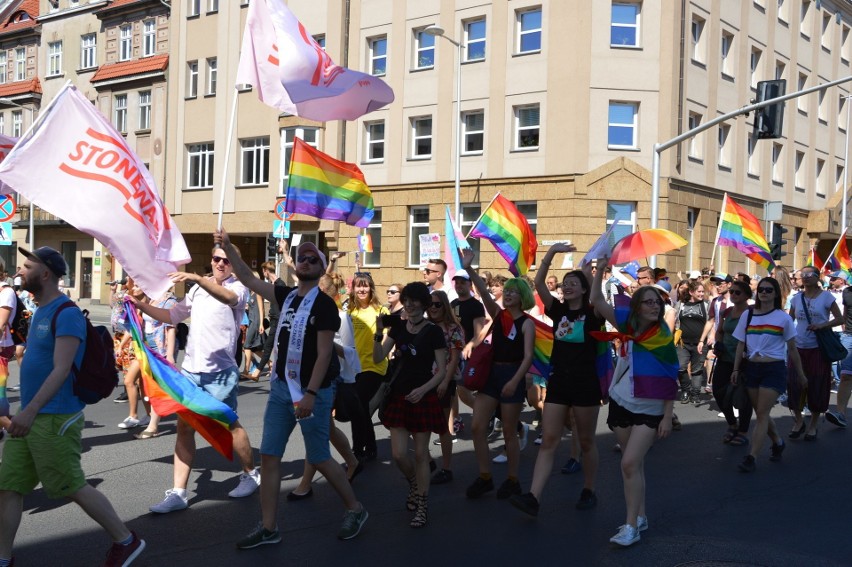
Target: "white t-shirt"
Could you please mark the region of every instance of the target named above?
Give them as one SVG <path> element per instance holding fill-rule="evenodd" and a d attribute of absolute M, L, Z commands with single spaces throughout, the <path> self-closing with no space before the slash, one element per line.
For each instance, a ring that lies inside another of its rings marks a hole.
<path fill-rule="evenodd" d="M 792 301 L 791 309 L 794 310 L 796 322 L 796 344 L 798 348 L 806 349 L 817 348 L 818 344 L 814 332 L 807 329 L 809 323 L 802 304 L 803 300 L 806 303 L 810 317 L 810 323 L 815 324 L 825 323 L 831 319 L 831 309 L 835 302 L 834 297 L 829 291 L 822 291 L 815 299 L 807 299 L 804 293 L 799 293 L 796 298 Z"/>
<path fill-rule="evenodd" d="M 7 325 L 3 329 L 2 339 L 0 337 L 0 347 L 13 346 L 14 344 L 10 333 L 9 328 L 16 314 L 17 298 L 16 294 L 12 288 L 7 285 L 3 285 L 0 289 L 0 308 L 7 307 L 11 309 L 9 316 Z"/>
<path fill-rule="evenodd" d="M 192 315 L 192 319 L 186 346 L 186 354 L 182 365 L 183 369 L 194 374 L 219 372 L 237 367 L 235 356 L 237 339 L 240 332 L 240 325 L 248 297 L 248 290 L 232 275 L 222 285 L 237 295 L 238 300 L 235 305 L 229 306 L 217 300 L 198 284 L 191 289 L 183 300 L 170 310 L 171 322 L 175 325 Z"/>
<path fill-rule="evenodd" d="M 335 333 L 334 342 L 342 346 L 344 353 L 343 357 L 338 356 L 341 370 L 341 378 L 344 383 L 355 383 L 355 376 L 361 372 L 361 365 L 359 356 L 355 347 L 354 330 L 350 315 L 346 312 L 338 310 L 341 322 L 340 327 Z"/>
<path fill-rule="evenodd" d="M 796 336 L 796 329 L 792 319 L 789 314 L 780 309 L 776 309 L 768 313 L 753 315 L 747 329 L 749 311 L 743 313 L 733 334 L 735 338 L 741 342 L 745 342 L 746 350 L 745 355 L 747 359 L 755 356 L 760 356 L 778 360 L 787 360 L 787 342 Z"/>

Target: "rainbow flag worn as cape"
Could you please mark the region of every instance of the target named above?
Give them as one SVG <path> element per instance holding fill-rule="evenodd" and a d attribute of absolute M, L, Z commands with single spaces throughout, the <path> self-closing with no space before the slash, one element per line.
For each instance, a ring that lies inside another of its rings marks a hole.
<path fill-rule="evenodd" d="M 742 252 L 753 261 L 768 271 L 774 266 L 769 247 L 757 218 L 742 207 L 726 194 L 724 207 L 722 211 L 718 242 L 719 245 L 734 247 Z"/>
<path fill-rule="evenodd" d="M 322 219 L 343 221 L 347 224 L 365 228 L 369 225 L 374 215 L 374 206 L 371 192 L 360 169 L 354 164 L 337 160 L 308 145 L 299 138 L 295 138 L 290 163 L 285 211 L 299 213 Z"/>
<path fill-rule="evenodd" d="M 176 413 L 197 431 L 221 454 L 229 460 L 233 460 L 233 441 L 229 428 L 238 418 L 235 412 L 229 407 L 206 392 L 185 376 L 162 356 L 151 349 L 144 341 L 143 327 L 135 308 L 126 298 L 127 327 L 132 336 L 134 349 L 140 368 L 146 394 L 154 410 L 162 417 Z"/>
<path fill-rule="evenodd" d="M 497 251 L 509 263 L 509 270 L 515 277 L 526 274 L 535 261 L 535 254 L 537 250 L 537 240 L 527 220 L 512 202 L 498 194 L 493 200 L 469 233 L 467 237 L 474 237 L 486 239 L 492 243 Z"/>

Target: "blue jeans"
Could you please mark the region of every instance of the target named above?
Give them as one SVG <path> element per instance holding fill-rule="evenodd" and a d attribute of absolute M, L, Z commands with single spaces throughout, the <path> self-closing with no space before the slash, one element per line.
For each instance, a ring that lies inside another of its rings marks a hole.
<path fill-rule="evenodd" d="M 840 374 L 852 374 L 852 333 L 847 333 L 845 332 L 840 334 L 841 343 L 849 352 L 846 358 L 839 362 L 840 370 Z"/>
<path fill-rule="evenodd" d="M 305 443 L 307 461 L 312 464 L 321 463 L 331 458 L 329 446 L 330 440 L 330 422 L 336 386 L 334 382 L 329 387 L 318 390 L 314 403 L 313 412 L 310 417 L 296 420 L 294 406 L 287 384 L 284 380 L 274 380 L 270 386 L 270 392 L 264 417 L 264 425 L 260 451 L 261 455 L 273 455 L 281 458 L 285 451 L 288 440 L 297 423 L 300 425 Z"/>

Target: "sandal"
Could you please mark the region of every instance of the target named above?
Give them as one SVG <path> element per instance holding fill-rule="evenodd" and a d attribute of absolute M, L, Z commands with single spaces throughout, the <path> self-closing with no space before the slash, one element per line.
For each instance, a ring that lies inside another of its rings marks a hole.
<path fill-rule="evenodd" d="M 722 441 L 726 444 L 731 443 L 731 442 L 735 437 L 738 433 L 737 429 L 728 429 L 723 437 Z"/>
<path fill-rule="evenodd" d="M 141 440 L 153 438 L 160 436 L 161 433 L 158 431 L 149 431 L 145 430 L 141 432 L 134 435 L 135 438 Z"/>
<path fill-rule="evenodd" d="M 428 518 L 427 515 L 428 510 L 427 497 L 426 495 L 417 494 L 415 498 L 416 504 L 416 513 L 410 523 L 410 527 L 415 528 L 421 528 L 426 526 Z"/>
<path fill-rule="evenodd" d="M 409 483 L 409 490 L 408 495 L 406 499 L 406 509 L 413 512 L 413 511 L 417 510 L 418 504 L 418 500 L 416 477 L 411 477 L 413 478 L 407 479 Z"/>
<path fill-rule="evenodd" d="M 743 446 L 748 444 L 750 442 L 746 436 L 739 433 L 736 433 L 733 437 L 729 443 L 732 446 Z"/>

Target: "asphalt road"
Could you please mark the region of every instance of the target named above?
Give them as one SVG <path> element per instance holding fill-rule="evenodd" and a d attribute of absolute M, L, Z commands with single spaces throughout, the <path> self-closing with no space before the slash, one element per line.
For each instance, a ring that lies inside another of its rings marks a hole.
<path fill-rule="evenodd" d="M 605 424 L 606 407 L 600 412 L 598 441 L 601 455 L 597 509 L 580 512 L 573 507 L 582 486 L 581 475 L 561 475 L 559 469 L 568 457 L 568 436 L 559 447 L 556 467 L 546 489 L 538 519 L 529 518 L 490 494 L 477 501 L 468 501 L 463 492 L 476 475 L 472 444 L 466 434 L 454 447 L 454 482 L 430 490 L 429 525 L 420 531 L 409 528 L 410 513 L 403 507 L 408 485 L 391 462 L 387 431 L 378 425 L 379 456 L 355 482 L 355 492 L 370 512 L 370 519 L 358 539 L 342 542 L 335 538 L 343 515 L 340 501 L 321 476 L 315 483 L 313 499 L 287 503 L 286 494 L 295 487 L 302 470 L 303 443 L 297 428 L 283 458 L 280 521 L 282 543 L 239 552 L 234 545 L 259 519 L 259 494 L 238 501 L 227 496 L 237 481 L 238 466 L 217 455 L 202 439 L 190 482 L 190 509 L 166 515 L 149 514 L 148 507 L 162 499 L 164 489 L 170 488 L 174 418 L 164 419 L 165 436 L 141 442 L 116 426 L 127 414 L 127 405 L 106 400 L 87 409 L 83 465 L 90 483 L 107 495 L 122 518 L 148 542 L 148 548 L 134 565 L 191 567 L 211 564 L 311 566 L 338 565 L 625 565 L 658 566 L 691 565 L 749 565 L 780 566 L 852 564 L 852 552 L 844 519 L 852 501 L 847 483 L 852 460 L 850 433 L 822 423 L 817 442 L 789 441 L 782 463 L 768 463 L 768 444 L 755 474 L 740 474 L 735 467 L 748 449 L 721 444 L 725 426 L 712 402 L 693 407 L 676 404 L 676 411 L 685 427 L 651 449 L 646 464 L 648 529 L 631 549 L 614 548 L 608 541 L 625 518 L 618 454 L 612 450 L 615 441 Z M 74 504 L 48 500 L 40 489 L 24 500 L 24 513 L 16 543 L 16 566 L 88 566 L 100 564 L 110 543 L 105 533 Z M 259 446 L 268 382 L 242 384 L 238 413 L 255 447 Z M 528 489 L 538 447 L 531 443 L 522 455 L 521 482 Z M 773 413 L 782 431 L 787 432 L 793 422 L 786 409 L 777 405 Z M 505 478 L 505 465 L 493 465 L 497 484 Z M 10 384 L 17 384 L 17 365 L 12 363 Z M 439 447 L 432 446 L 432 455 L 439 459 Z M 469 411 L 462 414 L 469 428 Z M 496 453 L 502 441 L 492 443 Z"/>

